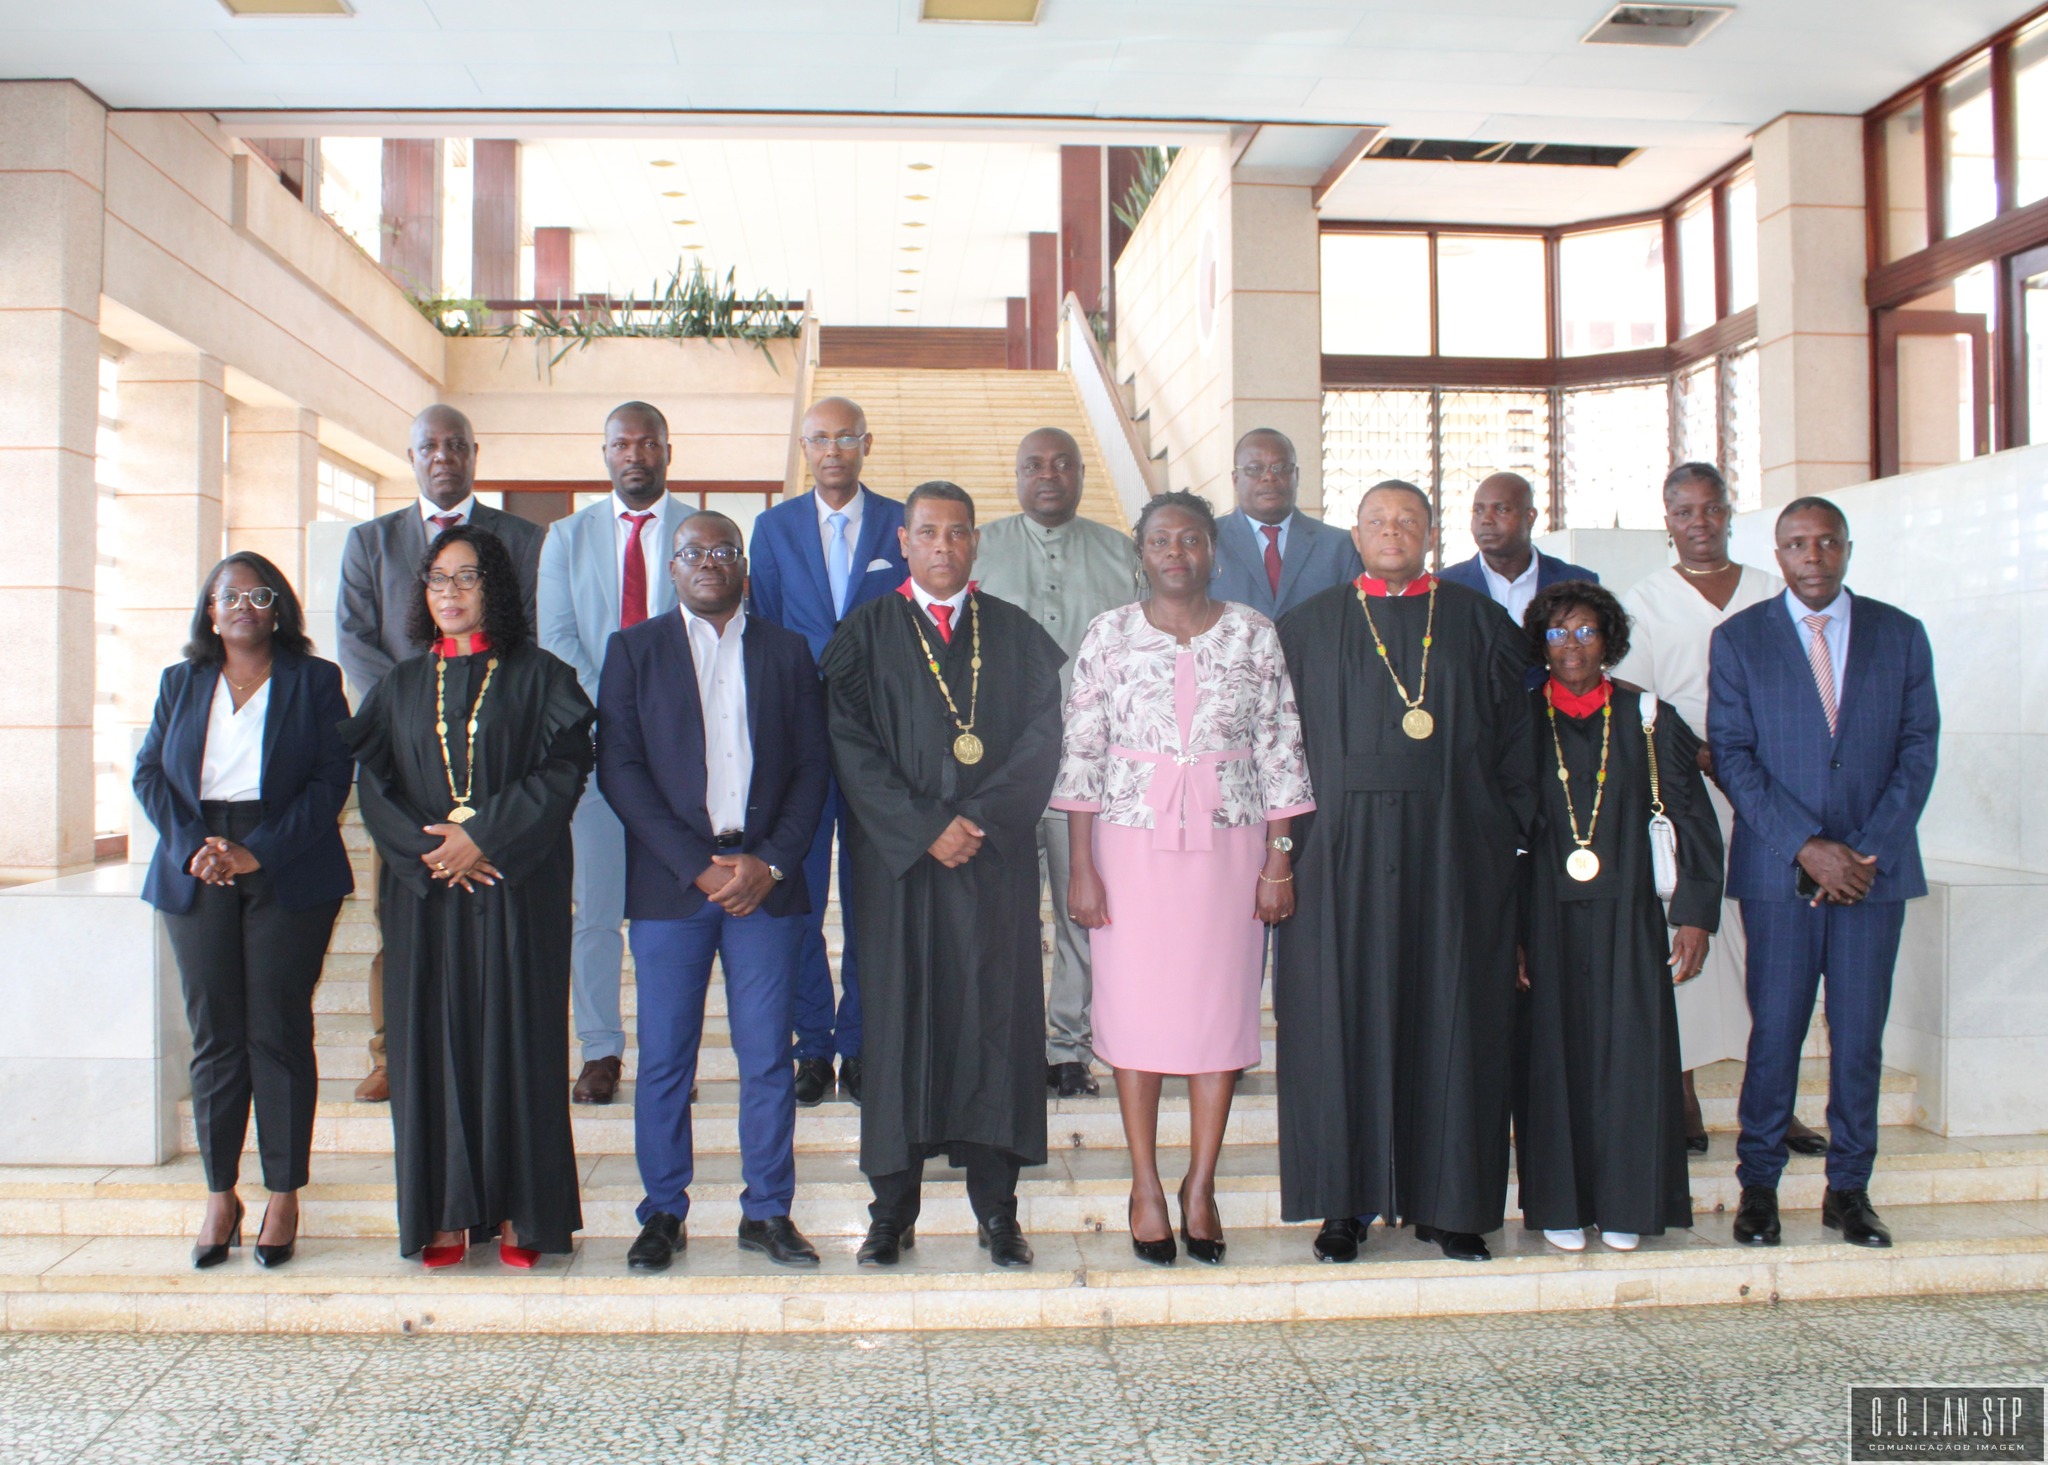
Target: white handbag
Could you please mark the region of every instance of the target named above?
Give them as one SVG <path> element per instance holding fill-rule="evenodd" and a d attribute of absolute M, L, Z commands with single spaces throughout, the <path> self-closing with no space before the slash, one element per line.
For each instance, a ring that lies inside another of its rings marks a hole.
<path fill-rule="evenodd" d="M 1662 800 L 1654 735 L 1658 703 L 1653 695 L 1644 692 L 1640 698 L 1642 725 L 1646 737 L 1651 787 L 1651 817 L 1647 824 L 1654 885 L 1659 898 L 1667 901 L 1674 895 L 1678 879 L 1677 842 L 1675 824 L 1666 816 Z"/>

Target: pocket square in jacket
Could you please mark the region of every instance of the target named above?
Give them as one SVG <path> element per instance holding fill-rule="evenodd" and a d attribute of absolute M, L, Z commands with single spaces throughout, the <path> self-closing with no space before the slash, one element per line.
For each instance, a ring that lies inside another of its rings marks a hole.
<path fill-rule="evenodd" d="M 891 568 L 890 562 L 885 558 L 878 557 L 872 560 L 866 567 L 864 573 L 869 573 L 879 570 L 887 570 Z"/>

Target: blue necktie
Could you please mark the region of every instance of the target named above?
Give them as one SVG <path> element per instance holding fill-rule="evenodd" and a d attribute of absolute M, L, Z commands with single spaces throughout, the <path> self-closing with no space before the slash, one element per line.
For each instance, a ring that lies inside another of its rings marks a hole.
<path fill-rule="evenodd" d="M 845 532 L 849 517 L 843 512 L 835 511 L 827 516 L 826 522 L 832 533 L 830 551 L 827 557 L 828 579 L 835 620 L 843 614 L 846 592 L 851 572 L 851 555 Z"/>

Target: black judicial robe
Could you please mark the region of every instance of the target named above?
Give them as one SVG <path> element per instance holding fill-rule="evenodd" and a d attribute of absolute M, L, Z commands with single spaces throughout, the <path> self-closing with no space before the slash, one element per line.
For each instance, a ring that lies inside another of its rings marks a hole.
<path fill-rule="evenodd" d="M 1568 877 L 1563 862 L 1575 850 L 1542 691 L 1531 692 L 1532 737 L 1541 769 L 1541 803 L 1526 878 L 1525 938 L 1530 982 L 1520 1058 L 1527 1085 L 1515 1122 L 1519 1200 L 1527 1227 L 1567 1230 L 1589 1225 L 1647 1235 L 1692 1225 L 1669 924 L 1716 930 L 1722 906 L 1723 840 L 1697 764 L 1699 740 L 1671 705 L 1659 703 L 1655 732 L 1660 790 L 1666 814 L 1677 828 L 1679 879 L 1668 909 L 1655 892 L 1647 829 L 1651 811 L 1649 768 L 1638 693 L 1615 690 L 1605 796 L 1591 847 L 1600 860 L 1600 874 L 1583 884 Z M 1556 723 L 1580 831 L 1588 827 L 1600 757 L 1601 714 L 1579 719 L 1560 714 Z"/>
<path fill-rule="evenodd" d="M 918 623 L 926 629 L 963 718 L 971 685 L 971 618 L 964 605 L 950 644 L 941 643 L 928 618 L 905 595 L 886 595 L 850 611 L 821 656 L 836 773 L 849 811 L 853 914 L 860 936 L 864 1038 L 860 1168 L 871 1177 L 905 1171 L 927 1154 L 961 1142 L 984 1144 L 1034 1166 L 1046 1161 L 1043 974 L 1036 830 L 1055 781 L 1063 733 L 1058 669 L 1065 658 L 1048 634 L 1015 605 L 978 591 L 983 665 L 974 731 L 986 747 L 982 761 L 964 766 L 951 755 L 955 730 L 926 660 Z M 927 850 L 957 814 L 987 831 L 981 850 L 965 865 L 947 870 Z"/>
<path fill-rule="evenodd" d="M 427 1246 L 435 1230 L 467 1230 L 483 1241 L 509 1218 L 521 1245 L 546 1252 L 567 1252 L 582 1224 L 566 1082 L 573 856 L 569 821 L 593 765 L 592 708 L 567 664 L 531 642 L 501 659 L 480 711 L 469 835 L 505 878 L 468 894 L 431 879 L 420 857 L 440 843 L 421 826 L 444 821 L 452 805 L 436 721 L 435 656 L 426 653 L 402 662 L 378 683 L 342 731 L 358 757 L 360 811 L 382 858 L 380 891 L 387 1040 L 402 1255 Z M 489 660 L 488 653 L 448 659 L 447 694 L 456 786 L 465 778 L 466 726 Z"/>
<path fill-rule="evenodd" d="M 1523 635 L 1491 599 L 1456 584 L 1439 583 L 1424 706 L 1436 720 L 1432 738 L 1412 741 L 1400 729 L 1404 710 L 1350 583 L 1316 595 L 1277 625 L 1296 692 L 1317 811 L 1296 824 L 1296 915 L 1279 927 L 1274 983 L 1283 1219 L 1377 1215 L 1478 1234 L 1497 1229 L 1504 1218 L 1513 1022 L 1518 859 L 1536 804 Z M 1374 621 L 1411 696 L 1418 689 L 1428 596 L 1373 599 Z"/>

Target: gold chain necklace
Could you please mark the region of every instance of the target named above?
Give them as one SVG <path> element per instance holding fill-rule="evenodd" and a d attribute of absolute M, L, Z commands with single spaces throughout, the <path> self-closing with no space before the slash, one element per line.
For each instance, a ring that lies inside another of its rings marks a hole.
<path fill-rule="evenodd" d="M 245 695 L 251 692 L 269 679 L 273 670 L 268 668 L 256 680 L 246 685 L 238 684 L 228 677 L 223 663 L 221 675 L 234 692 Z"/>
<path fill-rule="evenodd" d="M 1732 561 L 1724 561 L 1721 565 L 1712 569 L 1700 570 L 1695 570 L 1687 566 L 1681 561 L 1676 562 L 1675 567 L 1688 576 L 1703 577 L 1724 573 L 1733 567 Z"/>
<path fill-rule="evenodd" d="M 1422 706 L 1426 691 L 1429 656 L 1433 640 L 1434 610 L 1438 581 L 1432 576 L 1428 594 L 1429 602 L 1425 630 L 1422 642 L 1422 658 L 1417 692 L 1411 700 L 1401 679 L 1392 666 L 1386 647 L 1378 632 L 1370 611 L 1369 598 L 1360 584 L 1354 581 L 1354 589 L 1365 616 L 1378 654 L 1394 683 L 1398 695 L 1407 708 L 1400 723 L 1403 732 L 1413 740 L 1427 740 L 1434 732 L 1434 718 Z"/>
<path fill-rule="evenodd" d="M 958 731 L 951 748 L 957 762 L 967 765 L 978 763 L 984 755 L 984 744 L 973 732 L 977 716 L 979 675 L 982 664 L 979 626 L 978 597 L 970 594 L 968 600 L 972 632 L 972 675 L 968 716 L 965 721 L 960 718 L 956 703 L 941 671 L 928 634 L 920 623 L 918 630 L 929 668 L 945 701 L 949 715 Z M 913 610 L 918 609 L 913 599 Z"/>
<path fill-rule="evenodd" d="M 464 787 L 458 791 L 454 783 L 452 749 L 449 743 L 445 684 L 446 656 L 436 656 L 437 733 L 441 744 L 453 807 L 447 816 L 448 822 L 462 824 L 474 817 L 477 811 L 470 805 L 475 780 L 475 743 L 481 707 L 499 662 L 494 654 L 487 663 L 486 672 L 468 720 Z"/>
<path fill-rule="evenodd" d="M 1602 735 L 1599 767 L 1596 776 L 1596 792 L 1585 837 L 1579 835 L 1570 787 L 1570 779 L 1557 729 L 1557 712 L 1547 683 L 1545 689 L 1548 718 L 1557 760 L 1557 776 L 1562 786 L 1572 838 L 1577 847 L 1564 863 L 1570 878 L 1582 883 L 1594 879 L 1600 872 L 1601 862 L 1590 846 L 1594 837 L 1604 795 L 1604 787 L 1607 776 L 1613 696 L 1611 690 L 1607 700 L 1602 706 Z"/>

